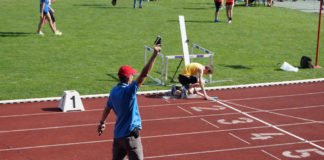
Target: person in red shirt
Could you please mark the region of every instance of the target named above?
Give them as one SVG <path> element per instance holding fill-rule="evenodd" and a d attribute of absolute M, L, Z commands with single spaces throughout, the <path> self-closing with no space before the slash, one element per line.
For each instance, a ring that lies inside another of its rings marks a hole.
<path fill-rule="evenodd" d="M 214 21 L 215 23 L 219 22 L 218 15 L 219 17 L 219 10 L 221 7 L 223 3 L 223 0 L 214 0 L 215 8 L 215 17 Z"/>
<path fill-rule="evenodd" d="M 228 21 L 228 23 L 232 23 L 233 10 L 234 6 L 234 0 L 226 0 L 226 10 Z"/>

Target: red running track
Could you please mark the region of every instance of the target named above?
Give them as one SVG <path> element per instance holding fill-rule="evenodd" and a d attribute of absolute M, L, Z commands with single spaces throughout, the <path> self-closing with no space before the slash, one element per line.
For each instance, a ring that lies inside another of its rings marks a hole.
<path fill-rule="evenodd" d="M 253 160 L 290 160 L 294 159 L 313 160 L 324 160 L 324 82 L 312 83 L 280 86 L 225 90 L 217 91 L 209 91 L 208 95 L 219 96 L 219 101 L 215 102 L 206 101 L 201 99 L 189 99 L 185 100 L 173 99 L 164 99 L 159 96 L 138 96 L 143 125 L 143 130 L 141 134 L 144 150 L 145 159 L 164 160 Z M 110 116 L 106 132 L 101 136 L 97 136 L 96 127 L 106 101 L 103 97 L 96 99 L 84 99 L 83 101 L 86 111 L 82 112 L 71 112 L 63 113 L 57 108 L 58 102 L 46 102 L 11 104 L 0 104 L 0 160 L 111 160 L 112 139 L 114 116 Z"/>

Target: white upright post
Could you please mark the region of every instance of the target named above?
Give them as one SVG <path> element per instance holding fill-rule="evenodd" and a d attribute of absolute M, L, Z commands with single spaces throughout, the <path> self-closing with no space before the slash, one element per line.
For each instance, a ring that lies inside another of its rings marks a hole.
<path fill-rule="evenodd" d="M 182 46 L 184 58 L 184 62 L 185 66 L 189 65 L 190 64 L 189 49 L 188 45 L 189 41 L 187 38 L 185 23 L 184 16 L 180 15 L 179 18 L 180 29 L 181 35 Z"/>

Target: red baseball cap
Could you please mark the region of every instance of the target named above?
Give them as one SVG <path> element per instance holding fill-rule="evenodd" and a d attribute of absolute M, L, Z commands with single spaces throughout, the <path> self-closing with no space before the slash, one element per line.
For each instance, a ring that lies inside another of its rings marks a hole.
<path fill-rule="evenodd" d="M 128 76 L 132 75 L 139 73 L 134 69 L 132 68 L 128 65 L 124 65 L 122 66 L 121 66 L 118 72 L 118 75 L 123 75 L 121 76 L 130 77 Z"/>

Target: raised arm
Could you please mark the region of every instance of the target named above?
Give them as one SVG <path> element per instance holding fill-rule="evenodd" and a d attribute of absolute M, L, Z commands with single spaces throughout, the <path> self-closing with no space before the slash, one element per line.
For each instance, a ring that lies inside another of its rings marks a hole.
<path fill-rule="evenodd" d="M 145 65 L 136 81 L 139 88 L 142 84 L 143 84 L 148 74 L 151 70 L 154 64 L 156 58 L 158 54 L 161 49 L 161 46 L 160 45 L 156 45 L 155 47 L 154 45 L 154 50 L 152 55 L 147 64 Z"/>

